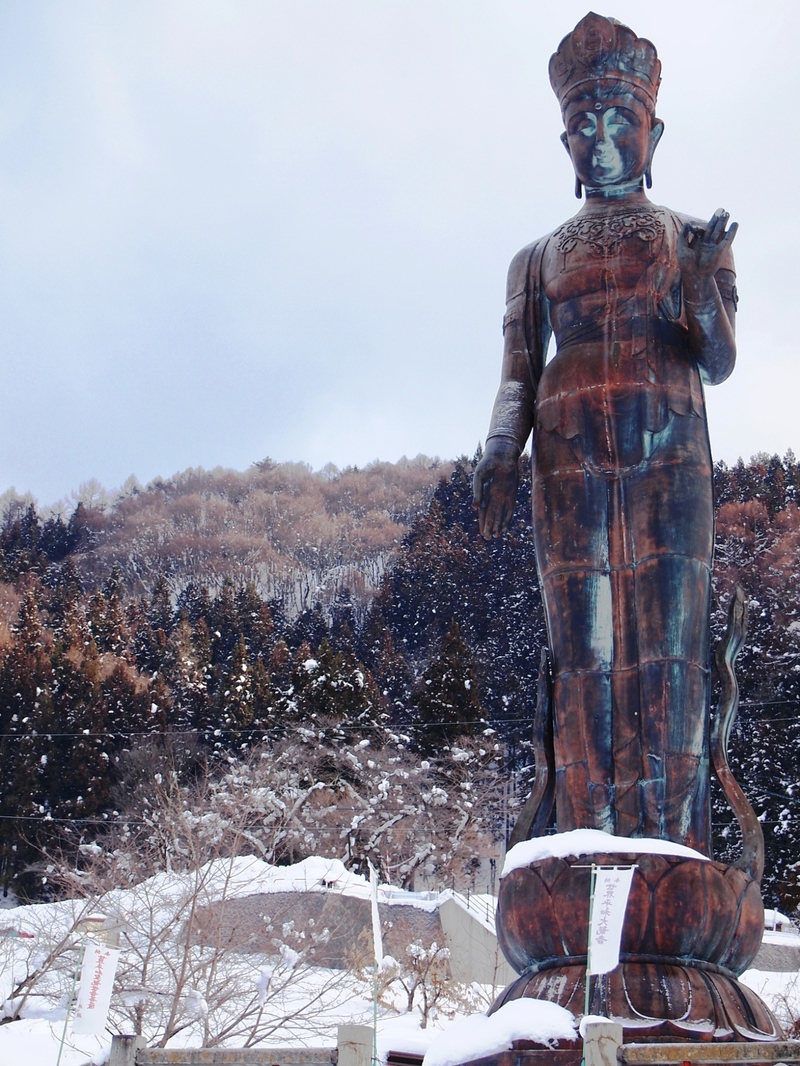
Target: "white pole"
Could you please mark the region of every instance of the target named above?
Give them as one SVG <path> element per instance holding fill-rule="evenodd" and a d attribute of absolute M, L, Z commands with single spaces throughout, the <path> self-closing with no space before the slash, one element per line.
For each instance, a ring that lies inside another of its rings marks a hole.
<path fill-rule="evenodd" d="M 378 1066 L 377 1041 L 378 994 L 378 978 L 379 968 L 383 960 L 382 932 L 381 932 L 377 893 L 378 881 L 377 873 L 371 862 L 368 860 L 370 876 L 371 900 L 371 913 L 374 948 L 373 987 L 373 1043 L 372 1066 Z"/>
<path fill-rule="evenodd" d="M 587 947 L 587 956 L 585 986 L 584 1016 L 588 1015 L 590 1011 L 591 993 L 590 995 L 591 983 L 591 935 L 593 915 L 595 887 L 597 866 L 593 863 L 591 867 L 590 882 L 589 919 L 588 924 Z"/>
<path fill-rule="evenodd" d="M 61 1037 L 58 1054 L 56 1062 L 56 1066 L 60 1066 L 62 1056 L 66 1040 L 67 1029 L 71 1010 L 75 1000 L 75 996 L 77 985 L 82 967 L 83 959 L 85 952 L 85 944 L 81 949 L 73 977 L 70 993 L 67 1002 L 64 1024 Z"/>

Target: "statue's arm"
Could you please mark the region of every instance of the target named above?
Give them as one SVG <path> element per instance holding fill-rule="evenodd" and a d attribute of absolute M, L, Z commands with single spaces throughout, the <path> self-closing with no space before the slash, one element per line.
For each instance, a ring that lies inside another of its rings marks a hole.
<path fill-rule="evenodd" d="M 735 276 L 731 246 L 737 230 L 736 222 L 726 229 L 729 214 L 719 209 L 704 228 L 690 222 L 685 224 L 678 240 L 678 255 L 690 345 L 705 383 L 714 384 L 724 381 L 733 370 L 736 355 L 735 334 L 735 317 L 736 301 Z"/>
<path fill-rule="evenodd" d="M 503 324 L 504 346 L 501 381 L 495 401 L 484 454 L 474 473 L 474 505 L 477 510 L 480 534 L 487 539 L 500 536 L 509 524 L 515 506 L 518 483 L 518 460 L 533 427 L 536 389 L 543 365 L 546 344 L 541 325 L 543 314 L 530 314 L 529 300 L 540 301 L 544 312 L 544 300 L 536 284 L 532 291 L 530 282 L 531 264 L 536 261 L 536 247 L 522 249 L 512 262 L 508 277 L 506 311 Z"/>

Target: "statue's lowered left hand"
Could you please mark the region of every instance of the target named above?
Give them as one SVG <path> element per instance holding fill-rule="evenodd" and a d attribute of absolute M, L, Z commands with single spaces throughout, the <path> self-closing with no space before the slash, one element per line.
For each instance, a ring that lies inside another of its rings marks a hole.
<path fill-rule="evenodd" d="M 519 449 L 509 442 L 496 438 L 491 438 L 487 441 L 485 454 L 476 467 L 473 483 L 474 490 L 473 505 L 478 512 L 478 524 L 481 535 L 487 540 L 501 535 L 507 528 L 511 519 L 516 501 L 519 478 L 518 461 Z"/>

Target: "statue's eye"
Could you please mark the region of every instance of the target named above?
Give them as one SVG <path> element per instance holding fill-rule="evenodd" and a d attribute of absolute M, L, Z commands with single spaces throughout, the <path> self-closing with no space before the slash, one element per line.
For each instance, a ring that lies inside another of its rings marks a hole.
<path fill-rule="evenodd" d="M 569 133 L 573 135 L 581 133 L 588 136 L 591 135 L 596 127 L 596 122 L 593 116 L 584 114 L 584 115 L 575 116 L 569 123 Z"/>
<path fill-rule="evenodd" d="M 610 127 L 626 127 L 632 124 L 628 117 L 623 113 L 613 109 L 606 117 L 606 125 Z"/>
<path fill-rule="evenodd" d="M 627 126 L 639 126 L 641 123 L 639 116 L 628 108 L 621 107 L 614 110 L 614 120 L 616 124 Z"/>

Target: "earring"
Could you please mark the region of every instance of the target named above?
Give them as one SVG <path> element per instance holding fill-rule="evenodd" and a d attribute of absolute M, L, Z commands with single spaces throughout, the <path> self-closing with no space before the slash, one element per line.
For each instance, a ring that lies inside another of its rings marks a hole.
<path fill-rule="evenodd" d="M 649 165 L 645 171 L 645 182 L 647 190 L 652 188 L 652 178 L 651 169 Z"/>
<path fill-rule="evenodd" d="M 579 178 L 576 175 L 575 182 L 575 197 L 581 200 L 582 196 L 582 184 Z"/>

